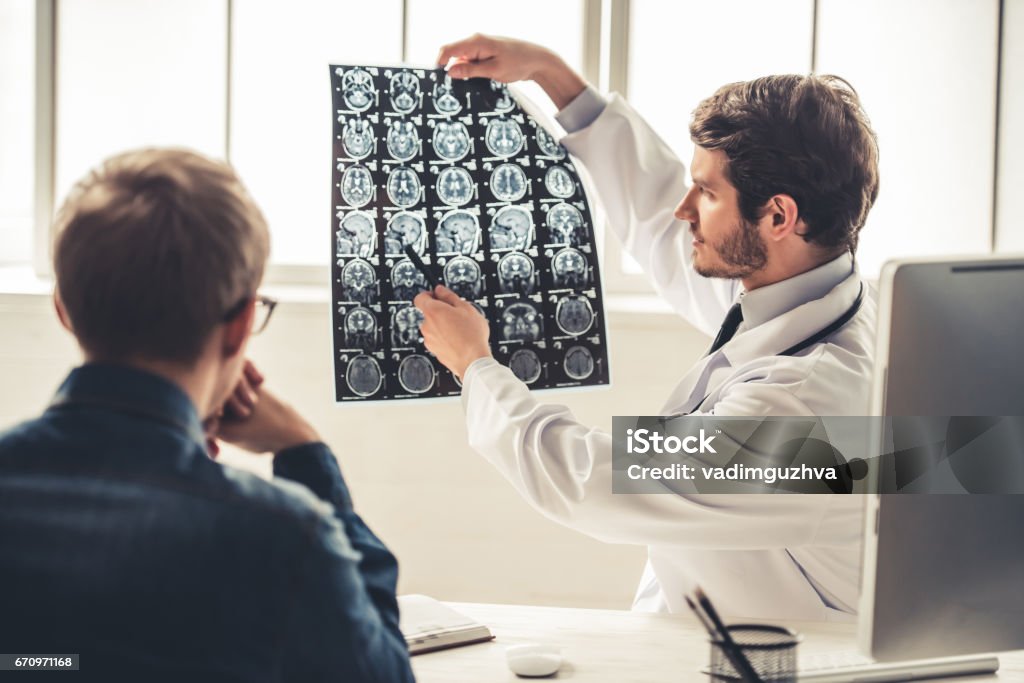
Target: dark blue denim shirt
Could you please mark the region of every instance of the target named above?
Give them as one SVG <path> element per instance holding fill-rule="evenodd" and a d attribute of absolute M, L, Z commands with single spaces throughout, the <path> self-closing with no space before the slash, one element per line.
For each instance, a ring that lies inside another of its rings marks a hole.
<path fill-rule="evenodd" d="M 10 653 L 81 653 L 79 678 L 157 680 L 290 681 L 412 681 L 407 649 L 398 627 L 396 559 L 356 514 L 335 457 L 322 442 L 291 448 L 274 456 L 274 482 L 221 466 L 207 457 L 200 420 L 191 401 L 179 387 L 157 376 L 123 366 L 89 364 L 72 371 L 43 415 L 0 434 L 0 651 Z"/>

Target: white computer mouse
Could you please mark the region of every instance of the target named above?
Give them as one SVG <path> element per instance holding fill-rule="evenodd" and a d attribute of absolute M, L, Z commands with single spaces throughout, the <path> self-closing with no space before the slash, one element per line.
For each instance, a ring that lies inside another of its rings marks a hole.
<path fill-rule="evenodd" d="M 542 677 L 549 676 L 557 672 L 562 663 L 561 649 L 557 646 L 542 644 L 522 644 L 506 647 L 506 653 L 508 665 L 512 672 L 521 677 Z"/>

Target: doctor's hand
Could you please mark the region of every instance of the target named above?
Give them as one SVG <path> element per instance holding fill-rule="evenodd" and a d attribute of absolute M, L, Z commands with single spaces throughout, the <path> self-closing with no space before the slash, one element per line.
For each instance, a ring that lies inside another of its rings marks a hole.
<path fill-rule="evenodd" d="M 570 67 L 554 52 L 540 45 L 513 39 L 476 34 L 465 39 L 443 46 L 438 54 L 437 61 L 438 66 L 447 66 L 450 77 L 462 79 L 481 77 L 507 83 L 524 80 L 533 80 L 541 86 L 559 109 L 565 108 L 586 86 L 586 81 Z"/>
<path fill-rule="evenodd" d="M 425 345 L 437 358 L 446 367 L 461 380 L 467 368 L 477 359 L 492 356 L 488 342 L 490 329 L 487 321 L 476 308 L 443 285 L 438 285 L 433 292 L 421 292 L 414 300 L 414 304 L 425 316 L 420 328 Z"/>

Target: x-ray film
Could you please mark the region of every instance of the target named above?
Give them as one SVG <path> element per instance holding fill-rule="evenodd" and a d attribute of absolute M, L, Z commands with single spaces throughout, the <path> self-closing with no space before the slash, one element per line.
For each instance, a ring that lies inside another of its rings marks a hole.
<path fill-rule="evenodd" d="M 425 348 L 419 328 L 423 316 L 411 303 L 429 285 L 405 253 L 409 247 L 420 257 L 435 278 L 470 302 L 489 322 L 491 350 L 495 358 L 534 390 L 609 384 L 606 330 L 591 212 L 578 174 L 564 147 L 519 106 L 504 85 L 484 79 L 454 80 L 438 69 L 331 65 L 333 109 L 332 286 L 336 397 L 339 402 L 454 396 L 461 392 L 460 382 Z"/>

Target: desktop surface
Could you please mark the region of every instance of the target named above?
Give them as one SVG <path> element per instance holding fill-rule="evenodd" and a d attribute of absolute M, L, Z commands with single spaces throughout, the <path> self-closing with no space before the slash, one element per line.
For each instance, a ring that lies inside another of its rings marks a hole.
<path fill-rule="evenodd" d="M 537 642 L 561 646 L 564 663 L 558 674 L 547 680 L 573 680 L 581 683 L 602 682 L 633 683 L 667 681 L 705 681 L 709 679 L 698 671 L 709 662 L 707 635 L 691 615 L 646 614 L 628 611 L 466 603 L 446 603 L 460 612 L 489 626 L 496 637 L 495 641 L 412 657 L 413 668 L 419 683 L 480 683 L 530 680 L 517 678 L 506 666 L 505 649 L 508 645 Z M 802 655 L 855 649 L 855 629 L 853 625 L 806 622 L 785 623 L 805 637 L 799 648 Z M 1024 651 L 1000 655 L 1001 671 L 995 676 L 948 678 L 958 683 L 970 681 L 1024 681 Z"/>

